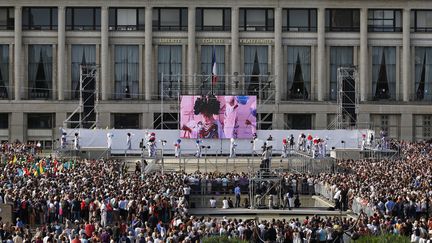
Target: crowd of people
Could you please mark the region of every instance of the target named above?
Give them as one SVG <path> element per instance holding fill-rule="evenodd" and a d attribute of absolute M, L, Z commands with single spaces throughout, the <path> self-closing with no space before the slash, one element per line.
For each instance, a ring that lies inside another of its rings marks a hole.
<path fill-rule="evenodd" d="M 0 237 L 2 241 L 13 242 L 197 242 L 204 237 L 216 235 L 239 238 L 252 242 L 341 242 L 341 237 L 384 233 L 407 235 L 415 242 L 424 242 L 432 236 L 432 220 L 429 216 L 430 201 L 432 196 L 432 148 L 430 143 L 414 143 L 402 142 L 397 145 L 401 148 L 402 157 L 395 159 L 365 160 L 348 160 L 338 162 L 343 172 L 333 174 L 325 173 L 317 175 L 286 172 L 281 173 L 283 192 L 287 197 L 301 193 L 320 194 L 334 200 L 336 209 L 351 209 L 354 203 L 372 208 L 371 214 L 361 214 L 357 220 L 326 217 L 314 217 L 303 219 L 261 221 L 220 218 L 198 218 L 190 215 L 191 193 L 208 195 L 231 194 L 236 201 L 232 207 L 241 207 L 240 197 L 248 192 L 250 174 L 242 173 L 204 173 L 198 172 L 190 174 L 178 172 L 148 174 L 142 177 L 138 166 L 136 173 L 128 172 L 124 162 L 113 160 L 68 160 L 40 155 L 33 144 L 1 144 L 0 203 L 12 204 L 14 224 L 10 225 L 0 220 Z"/>

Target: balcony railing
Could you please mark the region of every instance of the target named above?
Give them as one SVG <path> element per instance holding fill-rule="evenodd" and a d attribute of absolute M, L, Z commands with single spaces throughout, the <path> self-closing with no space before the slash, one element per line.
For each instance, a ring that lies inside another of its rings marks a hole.
<path fill-rule="evenodd" d="M 24 25 L 22 26 L 23 30 L 57 30 L 57 25 Z"/>
<path fill-rule="evenodd" d="M 388 26 L 377 26 L 369 25 L 368 28 L 368 32 L 402 32 L 402 27 Z"/>
<path fill-rule="evenodd" d="M 229 25 L 227 26 L 196 26 L 196 30 L 199 31 L 229 31 L 231 30 L 231 26 Z"/>
<path fill-rule="evenodd" d="M 177 25 L 173 26 L 169 26 L 163 25 L 165 26 L 153 26 L 153 30 L 156 31 L 187 31 L 188 26 L 181 26 Z"/>
<path fill-rule="evenodd" d="M 100 30 L 101 26 L 99 25 L 66 25 L 66 30 L 84 31 L 98 30 Z"/>
<path fill-rule="evenodd" d="M 360 30 L 360 26 L 333 26 L 331 27 L 326 27 L 326 31 L 329 32 L 359 32 Z"/>
<path fill-rule="evenodd" d="M 248 25 L 244 26 L 240 26 L 240 31 L 274 31 L 274 26 L 255 25 Z"/>
<path fill-rule="evenodd" d="M 283 26 L 282 29 L 282 31 L 287 32 L 315 32 L 317 31 L 317 27 L 300 26 Z"/>
<path fill-rule="evenodd" d="M 115 25 L 113 26 L 109 26 L 109 30 L 112 31 L 131 31 L 144 30 L 145 28 L 145 26 L 143 25 Z"/>

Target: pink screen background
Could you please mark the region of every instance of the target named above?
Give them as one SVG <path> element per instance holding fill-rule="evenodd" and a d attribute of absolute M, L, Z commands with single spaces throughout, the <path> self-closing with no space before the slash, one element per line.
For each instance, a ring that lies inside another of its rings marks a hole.
<path fill-rule="evenodd" d="M 220 103 L 219 115 L 213 115 L 213 117 L 216 121 L 218 129 L 217 137 L 211 137 L 214 138 L 229 138 L 250 139 L 256 131 L 256 96 L 216 96 L 216 98 Z M 180 104 L 180 129 L 181 127 L 180 136 L 182 138 L 198 138 L 200 127 L 199 122 L 205 123 L 205 120 L 202 114 L 194 115 L 194 105 L 197 98 L 202 96 L 182 96 Z M 230 106 L 230 100 L 234 100 L 234 106 Z M 245 124 L 247 119 L 251 124 Z M 182 129 L 187 126 L 190 130 Z"/>

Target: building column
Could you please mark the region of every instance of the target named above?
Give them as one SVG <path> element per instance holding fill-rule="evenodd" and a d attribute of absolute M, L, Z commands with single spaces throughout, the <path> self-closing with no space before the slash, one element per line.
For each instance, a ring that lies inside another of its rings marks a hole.
<path fill-rule="evenodd" d="M 400 139 L 403 140 L 412 141 L 413 139 L 413 114 L 411 113 L 403 113 L 401 114 L 400 129 Z"/>
<path fill-rule="evenodd" d="M 403 39 L 402 62 L 402 78 L 403 100 L 404 102 L 408 102 L 410 98 L 411 93 L 410 84 L 410 49 L 410 9 L 404 9 L 403 12 Z"/>
<path fill-rule="evenodd" d="M 368 12 L 367 8 L 362 8 L 360 12 L 360 61 L 359 65 L 360 77 L 360 100 L 362 101 L 366 101 L 368 92 L 367 93 L 368 73 L 368 37 L 368 31 L 367 27 L 368 23 Z"/>
<path fill-rule="evenodd" d="M 193 87 L 194 81 L 194 74 L 196 73 L 195 68 L 195 54 L 196 56 L 195 49 L 195 31 L 196 19 L 195 15 L 196 15 L 195 7 L 189 7 L 188 12 L 188 43 L 187 54 L 188 52 L 187 59 L 187 69 L 188 79 L 187 77 L 188 83 L 188 90 L 192 90 L 191 87 Z"/>
<path fill-rule="evenodd" d="M 144 83 L 145 100 L 151 100 L 152 80 L 153 75 L 152 62 L 152 15 L 153 11 L 152 7 L 146 7 L 145 12 L 145 37 L 144 56 L 145 54 L 144 63 L 145 63 L 144 70 L 144 79 L 145 85 Z"/>
<path fill-rule="evenodd" d="M 65 7 L 63 6 L 59 6 L 58 9 L 58 42 L 57 47 L 58 45 L 57 56 L 57 80 L 58 96 L 58 100 L 64 100 L 64 84 L 66 80 L 65 71 L 66 64 L 65 63 L 65 28 Z"/>
<path fill-rule="evenodd" d="M 319 8 L 318 11 L 317 26 L 318 24 L 317 33 L 317 76 L 316 74 L 317 82 L 317 95 L 318 101 L 322 101 L 324 100 L 326 83 L 325 60 L 325 9 L 323 8 Z"/>
<path fill-rule="evenodd" d="M 103 100 L 107 100 L 108 98 L 108 89 L 110 86 L 110 69 L 109 64 L 110 62 L 109 58 L 108 37 L 108 8 L 109 7 L 103 6 L 101 10 L 101 80 L 100 78 L 101 86 L 101 99 Z"/>
<path fill-rule="evenodd" d="M 328 114 L 319 112 L 315 114 L 315 123 L 313 129 L 327 129 L 328 125 L 327 115 Z"/>
<path fill-rule="evenodd" d="M 10 118 L 10 122 L 9 137 L 11 141 L 20 140 L 18 141 L 24 142 L 25 134 L 23 133 L 27 134 L 27 126 L 25 121 L 24 120 L 24 113 L 22 112 L 12 112 Z"/>
<path fill-rule="evenodd" d="M 16 6 L 14 16 L 15 20 L 14 29 L 14 47 L 15 45 L 14 54 L 14 95 L 15 100 L 21 100 L 21 96 L 22 76 L 22 21 L 22 7 L 20 6 Z"/>
<path fill-rule="evenodd" d="M 282 8 L 278 7 L 276 8 L 275 9 L 275 23 L 274 42 L 275 48 L 274 46 L 275 68 L 275 101 L 278 103 L 281 99 L 281 95 L 283 75 L 283 52 L 284 54 L 282 47 Z"/>
<path fill-rule="evenodd" d="M 230 75 L 232 75 L 237 72 L 239 75 L 240 73 L 240 62 L 241 56 L 240 58 L 239 37 L 239 8 L 237 7 L 232 7 L 231 12 L 231 23 L 232 21 L 231 30 L 231 71 Z M 235 88 L 235 84 L 233 81 L 240 81 L 239 79 L 235 80 L 235 77 L 232 78 L 231 87 L 231 91 L 235 93 L 236 92 Z M 240 83 L 239 86 L 240 88 Z"/>

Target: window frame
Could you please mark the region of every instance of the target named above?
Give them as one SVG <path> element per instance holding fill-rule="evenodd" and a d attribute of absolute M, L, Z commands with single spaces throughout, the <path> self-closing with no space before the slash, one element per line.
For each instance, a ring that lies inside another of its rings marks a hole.
<path fill-rule="evenodd" d="M 282 16 L 286 15 L 286 22 L 287 22 L 286 26 L 282 25 L 282 31 L 286 32 L 317 32 L 317 9 L 315 8 L 285 8 L 281 11 L 283 11 Z M 297 27 L 290 26 L 290 20 L 289 22 L 290 16 L 290 11 L 294 11 L 296 10 L 307 10 L 308 14 L 308 26 L 306 27 L 301 27 L 297 26 Z M 314 10 L 315 12 L 315 27 L 312 27 L 311 23 L 311 18 L 312 18 L 311 14 Z M 298 28 L 298 30 L 297 31 L 293 30 L 290 30 L 293 28 Z"/>
<path fill-rule="evenodd" d="M 356 8 L 327 8 L 325 14 L 325 28 L 326 32 L 360 32 L 360 9 Z M 350 26 L 346 27 L 336 27 L 332 25 L 332 23 L 333 11 L 337 11 L 337 10 L 341 11 L 342 10 L 351 12 L 351 22 Z M 359 20 L 359 25 L 357 26 L 354 25 L 354 12 L 358 12 Z M 328 17 L 328 22 L 327 20 Z"/>
<path fill-rule="evenodd" d="M 142 113 L 112 113 L 113 122 L 112 127 L 115 129 L 141 129 L 141 127 L 142 121 L 141 123 L 142 117 Z M 133 116 L 137 116 L 138 120 L 137 119 L 138 123 L 136 128 L 136 126 L 130 126 L 124 127 L 126 126 L 121 127 L 117 127 L 116 124 L 116 119 L 121 119 L 126 116 L 129 116 L 127 117 Z"/>
<path fill-rule="evenodd" d="M 99 10 L 99 17 L 101 17 L 101 8 L 99 7 L 67 7 L 66 10 L 66 30 L 69 31 L 78 31 L 76 30 L 83 31 L 100 30 L 101 28 L 101 18 L 99 21 L 99 25 L 95 22 L 97 22 L 97 10 Z M 75 10 L 77 10 L 78 9 L 91 9 L 93 13 L 92 24 L 86 25 L 75 25 Z M 69 12 L 67 11 L 70 11 L 71 17 L 71 22 L 72 23 L 68 24 L 68 16 Z"/>
<path fill-rule="evenodd" d="M 55 127 L 55 113 L 27 113 L 27 129 L 43 130 L 47 130 L 54 129 Z M 50 127 L 44 128 L 46 127 L 36 127 L 30 126 L 30 117 L 28 116 L 35 116 L 34 119 L 38 119 L 44 116 L 48 117 L 49 115 L 50 117 L 50 121 L 48 122 L 49 126 Z"/>
<path fill-rule="evenodd" d="M 188 20 L 189 16 L 188 13 L 188 9 L 184 7 L 159 7 L 157 8 L 153 8 L 153 12 L 152 27 L 153 31 L 187 31 L 188 29 Z M 161 10 L 163 10 L 164 9 L 177 9 L 179 12 L 179 24 L 175 26 L 170 25 L 165 26 L 161 26 Z M 155 27 L 155 10 L 157 13 L 157 21 L 156 19 L 157 24 Z M 183 20 L 183 15 L 184 11 L 186 14 L 186 20 Z"/>
<path fill-rule="evenodd" d="M 0 113 L 0 130 L 4 130 L 9 129 L 10 125 L 9 117 L 9 113 L 2 113 L 4 112 Z M 6 126 L 2 126 L 5 124 L 6 124 Z"/>
<path fill-rule="evenodd" d="M 14 8 L 12 7 L 0 7 L 0 9 L 2 9 L 6 10 L 7 13 L 6 18 L 6 25 L 0 25 L 0 30 L 14 30 L 14 23 L 15 19 L 14 12 Z"/>
<path fill-rule="evenodd" d="M 274 23 L 275 25 L 274 16 L 274 9 L 272 8 L 240 8 L 239 18 L 240 18 L 242 14 L 241 12 L 243 11 L 243 22 L 244 26 L 241 25 L 241 21 L 239 19 L 239 31 L 253 32 L 254 31 L 266 31 L 264 32 L 270 31 L 274 31 Z M 250 10 L 260 10 L 265 11 L 265 26 L 255 26 L 257 25 L 252 26 L 247 24 L 248 20 L 247 19 L 247 11 Z M 271 26 L 269 22 L 269 12 L 272 11 L 273 16 L 273 20 L 271 24 Z M 253 30 L 249 28 L 254 28 Z M 259 28 L 258 30 L 256 29 Z"/>
<path fill-rule="evenodd" d="M 143 7 L 111 7 L 110 6 L 108 15 L 109 15 L 108 27 L 109 31 L 141 31 L 145 30 L 145 8 Z M 135 10 L 136 12 L 136 25 L 118 25 L 118 10 L 121 9 L 126 9 Z M 143 19 L 144 17 L 144 23 L 142 26 L 140 23 L 140 10 L 142 10 L 144 14 Z M 110 20 L 112 11 L 114 11 L 114 25 L 110 25 Z"/>
<path fill-rule="evenodd" d="M 47 7 L 39 6 L 37 7 L 23 7 L 22 12 L 22 30 L 40 30 L 44 31 L 49 30 L 57 30 L 58 28 L 58 21 L 55 21 L 55 26 L 54 24 L 54 20 L 57 20 L 58 17 L 58 8 L 56 7 Z M 30 22 L 30 18 L 31 10 L 34 9 L 49 9 L 50 15 L 50 24 L 48 25 L 31 25 Z M 27 21 L 28 19 L 28 23 L 25 23 L 24 18 L 24 16 L 26 12 L 27 9 L 29 15 Z M 57 15 L 53 16 L 53 10 L 56 10 L 57 14 Z"/>
<path fill-rule="evenodd" d="M 411 32 L 423 32 L 425 33 L 432 32 L 432 26 L 430 27 L 418 27 L 417 22 L 418 17 L 417 13 L 420 12 L 430 12 L 432 15 L 432 9 L 427 10 L 425 9 L 415 9 L 411 10 L 411 15 L 410 19 L 411 23 L 410 29 L 411 27 Z"/>
<path fill-rule="evenodd" d="M 368 32 L 402 32 L 402 18 L 403 18 L 401 9 L 368 9 Z M 375 11 L 392 11 L 393 13 L 393 19 L 388 19 L 384 17 L 384 12 L 382 18 L 378 19 L 375 16 Z M 370 24 L 370 21 L 378 21 L 380 20 L 385 21 L 392 20 L 393 22 L 393 26 L 389 27 L 383 24 L 382 26 L 378 26 Z M 400 15 L 400 26 L 398 27 L 397 28 L 396 23 L 397 25 L 396 14 L 398 11 Z M 373 12 L 373 16 L 374 17 L 370 18 L 370 13 Z"/>
<path fill-rule="evenodd" d="M 231 17 L 231 9 L 229 8 L 209 8 L 201 7 L 196 9 L 196 31 L 231 31 L 232 22 Z M 205 26 L 204 23 L 204 10 L 221 10 L 222 12 L 222 26 Z M 229 21 L 225 18 L 228 16 L 229 17 Z M 228 22 L 230 23 L 225 23 Z"/>

